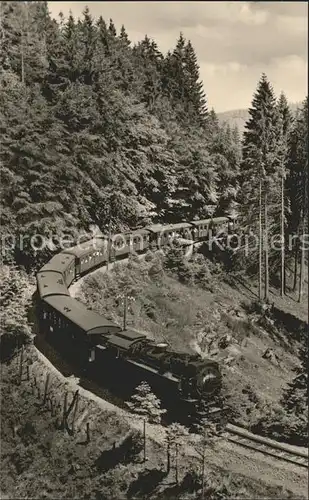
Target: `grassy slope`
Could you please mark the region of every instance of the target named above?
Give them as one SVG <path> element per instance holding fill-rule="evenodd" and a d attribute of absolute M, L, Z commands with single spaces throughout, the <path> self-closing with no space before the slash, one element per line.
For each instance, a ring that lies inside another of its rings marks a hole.
<path fill-rule="evenodd" d="M 116 265 L 113 271 L 107 275 L 99 272 L 86 279 L 81 289 L 80 299 L 114 321 L 122 323 L 123 306 L 120 298 L 125 283 L 133 296 L 137 297 L 130 305 L 127 324 L 159 341 L 166 340 L 177 350 L 197 351 L 206 356 L 211 355 L 220 361 L 223 368 L 226 391 L 231 395 L 230 402 L 234 411 L 235 422 L 245 425 L 251 425 L 263 412 L 264 404 L 276 402 L 280 399 L 283 390 L 294 375 L 293 370 L 298 364 L 298 345 L 295 341 L 292 345 L 280 331 L 277 335 L 271 335 L 256 323 L 253 316 L 246 313 L 246 305 L 256 298 L 254 288 L 247 289 L 247 285 L 237 282 L 232 286 L 215 278 L 212 292 L 195 286 L 186 286 L 164 272 L 158 255 L 153 262 L 131 263 L 128 269 Z M 301 317 L 304 317 L 306 299 L 300 306 L 295 302 L 291 305 L 288 299 L 281 300 L 272 290 L 272 296 L 277 305 L 287 309 L 286 304 L 290 305 L 291 310 L 295 313 L 296 306 Z M 280 362 L 266 360 L 262 356 L 267 348 L 271 348 L 279 358 Z M 225 335 L 232 335 L 231 342 L 225 349 L 218 347 L 218 340 Z M 258 408 L 253 408 L 258 400 Z M 212 339 L 212 348 L 208 351 Z M 230 366 L 225 365 L 230 361 Z"/>

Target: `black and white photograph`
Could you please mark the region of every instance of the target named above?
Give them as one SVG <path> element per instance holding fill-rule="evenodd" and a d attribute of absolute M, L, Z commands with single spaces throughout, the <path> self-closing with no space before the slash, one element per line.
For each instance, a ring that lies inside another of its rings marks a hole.
<path fill-rule="evenodd" d="M 308 110 L 308 1 L 163 1 L 98 1 L 94 2 L 0 1 L 0 191 L 1 195 L 0 334 L 0 416 L 0 500 L 308 500 L 308 372 L 309 296 L 308 291 L 309 225 Z"/>

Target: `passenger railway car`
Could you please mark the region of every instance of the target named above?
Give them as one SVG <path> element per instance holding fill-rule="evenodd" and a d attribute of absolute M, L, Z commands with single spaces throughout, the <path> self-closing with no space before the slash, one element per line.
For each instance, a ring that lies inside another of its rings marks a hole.
<path fill-rule="evenodd" d="M 131 232 L 127 232 L 116 235 L 112 237 L 111 242 L 111 247 L 114 251 L 113 253 L 115 257 L 125 256 L 133 252 L 133 251 L 138 253 L 147 250 L 149 247 L 149 238 L 150 232 L 145 228 Z"/>
<path fill-rule="evenodd" d="M 42 267 L 40 271 L 45 272 L 58 272 L 62 273 L 65 282 L 68 287 L 75 278 L 75 256 L 71 255 L 61 252 L 51 258 L 49 262 Z"/>
<path fill-rule="evenodd" d="M 108 247 L 107 239 L 101 238 L 95 238 L 97 239 L 90 240 L 68 249 L 63 250 L 62 254 L 67 254 L 75 256 L 75 272 L 76 278 L 90 271 L 91 269 L 103 264 L 107 261 L 107 257 Z"/>
<path fill-rule="evenodd" d="M 197 221 L 192 221 L 192 225 L 195 227 L 197 239 L 202 239 L 208 236 L 210 226 L 212 219 L 208 219 L 205 219 Z"/>
<path fill-rule="evenodd" d="M 158 224 L 146 227 L 151 233 L 150 241 L 157 243 L 155 244 L 160 247 L 168 244 L 170 240 L 176 237 L 180 237 L 186 239 L 187 239 L 191 236 L 192 224 L 184 222 L 183 223 L 179 223 L 172 225 L 167 225 L 163 226 L 162 224 Z"/>
<path fill-rule="evenodd" d="M 69 358 L 73 358 L 75 362 L 82 362 L 85 367 L 89 361 L 89 357 L 92 347 L 98 343 L 107 341 L 105 336 L 121 331 L 120 327 L 97 313 L 89 309 L 83 304 L 69 296 L 52 295 L 44 298 L 41 302 L 41 317 L 45 335 L 54 343 L 60 345 L 63 351 L 67 354 Z"/>

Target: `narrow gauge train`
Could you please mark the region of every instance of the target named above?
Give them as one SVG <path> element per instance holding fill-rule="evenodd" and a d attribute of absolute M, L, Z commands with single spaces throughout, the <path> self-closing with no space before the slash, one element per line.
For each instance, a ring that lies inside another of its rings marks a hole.
<path fill-rule="evenodd" d="M 144 335 L 131 330 L 122 331 L 121 327 L 88 308 L 70 296 L 68 288 L 74 280 L 107 262 L 111 249 L 115 258 L 126 256 L 133 250 L 137 252 L 145 251 L 153 245 L 158 247 L 166 245 L 170 238 L 177 236 L 187 238 L 189 232 L 192 240 L 206 240 L 210 227 L 215 231 L 226 229 L 233 221 L 226 217 L 221 217 L 166 226 L 154 225 L 129 233 L 122 234 L 120 238 L 112 238 L 113 244 L 106 245 L 106 240 L 97 238 L 65 250 L 53 257 L 37 274 L 38 314 L 40 330 L 48 338 L 67 356 L 103 378 L 108 379 L 113 388 L 128 388 L 129 393 L 141 380 L 147 380 L 153 388 L 158 391 L 163 401 L 185 406 L 187 415 L 192 415 L 199 409 L 199 404 L 206 403 L 209 409 L 216 406 L 220 398 L 221 376 L 217 361 L 203 359 L 199 356 L 173 352 L 164 344 L 156 344 Z"/>

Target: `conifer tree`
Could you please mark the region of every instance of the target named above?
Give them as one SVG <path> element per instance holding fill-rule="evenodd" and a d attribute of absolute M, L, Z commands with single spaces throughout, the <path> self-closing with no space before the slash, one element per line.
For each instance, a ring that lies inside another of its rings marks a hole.
<path fill-rule="evenodd" d="M 250 117 L 246 124 L 245 128 L 242 153 L 243 157 L 241 177 L 241 183 L 244 187 L 241 199 L 246 226 L 253 228 L 259 226 L 259 298 L 262 299 L 262 240 L 264 245 L 264 283 L 265 289 L 264 298 L 268 301 L 269 287 L 269 235 L 271 231 L 273 222 L 270 207 L 278 201 L 278 144 L 277 123 L 278 117 L 274 92 L 265 74 L 263 74 L 258 84 L 257 90 L 254 95 L 249 113 Z M 264 225 L 262 229 L 262 220 Z"/>
<path fill-rule="evenodd" d="M 279 160 L 281 164 L 281 207 L 280 222 L 281 244 L 281 296 L 283 296 L 285 292 L 285 224 L 286 220 L 285 213 L 285 183 L 287 163 L 287 154 L 288 142 L 292 121 L 292 117 L 287 100 L 283 92 L 279 98 L 277 107 L 278 109 L 278 128 Z"/>
<path fill-rule="evenodd" d="M 125 45 L 130 46 L 131 43 L 129 39 L 125 28 L 123 24 L 121 27 L 119 38 Z"/>
<path fill-rule="evenodd" d="M 179 454 L 183 452 L 183 448 L 186 442 L 186 438 L 189 434 L 188 429 L 182 425 L 174 421 L 167 429 L 166 436 L 167 447 L 167 451 L 168 463 L 167 470 L 169 473 L 171 462 L 171 452 L 174 451 L 174 455 L 175 477 L 177 486 L 179 482 L 179 476 L 178 478 L 179 471 L 178 462 Z"/>
<path fill-rule="evenodd" d="M 206 452 L 207 448 L 213 447 L 215 442 L 216 438 L 218 439 L 218 434 L 216 426 L 214 423 L 209 422 L 209 419 L 203 418 L 197 425 L 197 431 L 201 436 L 201 440 L 196 444 L 196 449 L 201 459 L 202 496 L 204 495 L 205 487 L 205 466 Z"/>
<path fill-rule="evenodd" d="M 130 401 L 126 403 L 129 409 L 138 414 L 142 416 L 148 420 L 153 423 L 160 423 L 162 415 L 167 411 L 162 409 L 160 400 L 153 394 L 149 385 L 147 382 L 142 382 L 136 389 L 136 393 L 132 396 Z"/>
<path fill-rule="evenodd" d="M 294 288 L 296 288 L 297 268 L 300 250 L 301 265 L 300 268 L 299 293 L 299 300 L 301 300 L 303 291 L 304 268 L 305 250 L 304 238 L 306 223 L 308 223 L 308 98 L 306 98 L 300 110 L 292 128 L 289 140 L 288 149 L 288 165 L 287 188 L 290 206 L 289 227 L 289 232 L 298 235 L 297 243 L 294 248 L 295 268 Z"/>
<path fill-rule="evenodd" d="M 82 68 L 81 75 L 82 81 L 87 85 L 91 85 L 93 80 L 93 60 L 97 38 L 97 34 L 93 19 L 91 15 L 88 7 L 87 6 L 83 12 L 83 17 L 82 21 L 79 26 L 79 37 L 81 50 L 79 64 Z"/>
<path fill-rule="evenodd" d="M 112 19 L 110 19 L 108 30 L 109 34 L 113 37 L 116 37 L 117 35 L 117 33 L 116 28 Z"/>
<path fill-rule="evenodd" d="M 207 115 L 207 106 L 205 93 L 203 89 L 203 84 L 200 80 L 199 68 L 196 55 L 194 49 L 190 40 L 189 40 L 186 46 L 184 55 L 185 59 L 185 66 L 187 79 L 186 84 L 186 97 L 187 101 L 193 105 L 193 110 L 198 117 L 201 124 L 205 124 L 205 122 Z"/>

